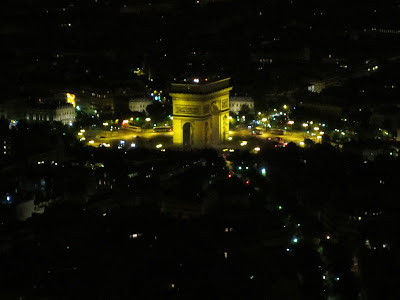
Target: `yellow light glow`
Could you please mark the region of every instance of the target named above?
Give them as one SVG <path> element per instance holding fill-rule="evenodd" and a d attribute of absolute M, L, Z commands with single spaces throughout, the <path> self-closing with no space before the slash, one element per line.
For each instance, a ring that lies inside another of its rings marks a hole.
<path fill-rule="evenodd" d="M 159 145 L 156 145 L 157 150 L 158 149 L 162 147 L 162 144 L 157 144 Z"/>
<path fill-rule="evenodd" d="M 105 126 L 108 126 L 110 124 L 106 122 L 102 124 Z"/>
<path fill-rule="evenodd" d="M 258 152 L 259 151 L 262 149 L 260 147 L 256 147 L 255 149 L 254 147 L 254 151 Z"/>
<path fill-rule="evenodd" d="M 129 120 L 123 120 L 122 124 L 128 124 L 129 122 Z"/>
<path fill-rule="evenodd" d="M 308 124 L 306 123 L 301 124 L 304 126 L 302 127 L 308 127 Z"/>
<path fill-rule="evenodd" d="M 232 118 L 232 116 L 229 116 L 229 120 L 233 119 Z"/>
<path fill-rule="evenodd" d="M 269 119 L 265 118 L 261 118 L 263 119 L 260 121 L 265 122 Z"/>
<path fill-rule="evenodd" d="M 151 118 L 146 118 L 145 121 L 149 122 L 150 120 L 151 122 Z"/>
<path fill-rule="evenodd" d="M 287 124 L 293 125 L 294 123 L 295 122 L 291 120 L 287 122 L 289 123 Z"/>
<path fill-rule="evenodd" d="M 284 105 L 283 108 L 286 109 L 287 107 L 287 105 Z"/>
<path fill-rule="evenodd" d="M 299 144 L 302 148 L 303 146 L 304 148 L 305 144 L 304 142 L 300 142 Z"/>
<path fill-rule="evenodd" d="M 73 107 L 76 107 L 76 98 L 75 94 L 67 93 L 66 92 L 67 103 L 69 103 L 73 105 Z"/>
<path fill-rule="evenodd" d="M 232 137 L 228 137 L 228 140 L 232 140 Z"/>
<path fill-rule="evenodd" d="M 81 129 L 80 132 L 84 133 L 85 131 L 85 129 Z"/>
<path fill-rule="evenodd" d="M 94 144 L 94 140 L 90 140 L 89 143 L 90 144 Z"/>
<path fill-rule="evenodd" d="M 81 132 L 79 132 L 78 135 L 81 136 L 84 134 Z"/>
<path fill-rule="evenodd" d="M 247 145 L 247 141 L 242 141 L 240 145 L 243 146 Z"/>

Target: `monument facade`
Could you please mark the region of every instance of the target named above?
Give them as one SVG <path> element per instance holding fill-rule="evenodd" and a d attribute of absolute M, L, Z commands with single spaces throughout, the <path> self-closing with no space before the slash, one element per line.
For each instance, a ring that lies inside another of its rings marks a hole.
<path fill-rule="evenodd" d="M 187 148 L 200 148 L 218 146 L 227 141 L 229 133 L 229 94 L 232 88 L 229 83 L 229 77 L 221 80 L 213 81 L 194 79 L 193 83 L 173 83 L 171 87 L 171 93 L 173 108 L 173 143 L 176 145 L 181 145 Z"/>

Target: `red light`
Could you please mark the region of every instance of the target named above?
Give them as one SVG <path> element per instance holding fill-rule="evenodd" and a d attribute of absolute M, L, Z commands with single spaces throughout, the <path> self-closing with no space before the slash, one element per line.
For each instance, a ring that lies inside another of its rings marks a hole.
<path fill-rule="evenodd" d="M 233 176 L 230 174 L 229 173 L 228 178 L 231 178 Z"/>
<path fill-rule="evenodd" d="M 246 184 L 249 184 L 249 181 L 246 181 Z"/>

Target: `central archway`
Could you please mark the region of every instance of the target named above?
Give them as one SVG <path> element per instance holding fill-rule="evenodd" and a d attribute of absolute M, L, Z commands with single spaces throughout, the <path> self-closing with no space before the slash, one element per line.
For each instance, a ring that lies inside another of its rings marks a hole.
<path fill-rule="evenodd" d="M 192 126 L 190 122 L 188 122 L 183 125 L 183 143 L 184 147 L 190 147 L 193 143 L 192 130 Z"/>

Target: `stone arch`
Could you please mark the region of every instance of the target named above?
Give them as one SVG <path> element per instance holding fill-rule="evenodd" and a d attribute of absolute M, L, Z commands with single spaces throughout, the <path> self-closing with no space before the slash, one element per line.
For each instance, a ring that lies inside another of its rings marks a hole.
<path fill-rule="evenodd" d="M 225 142 L 226 142 L 226 140 L 229 134 L 229 119 L 227 115 L 224 115 L 222 125 L 222 141 Z"/>
<path fill-rule="evenodd" d="M 191 122 L 185 122 L 182 129 L 183 139 L 183 146 L 186 147 L 191 147 L 193 144 L 193 131 L 194 127 Z"/>

